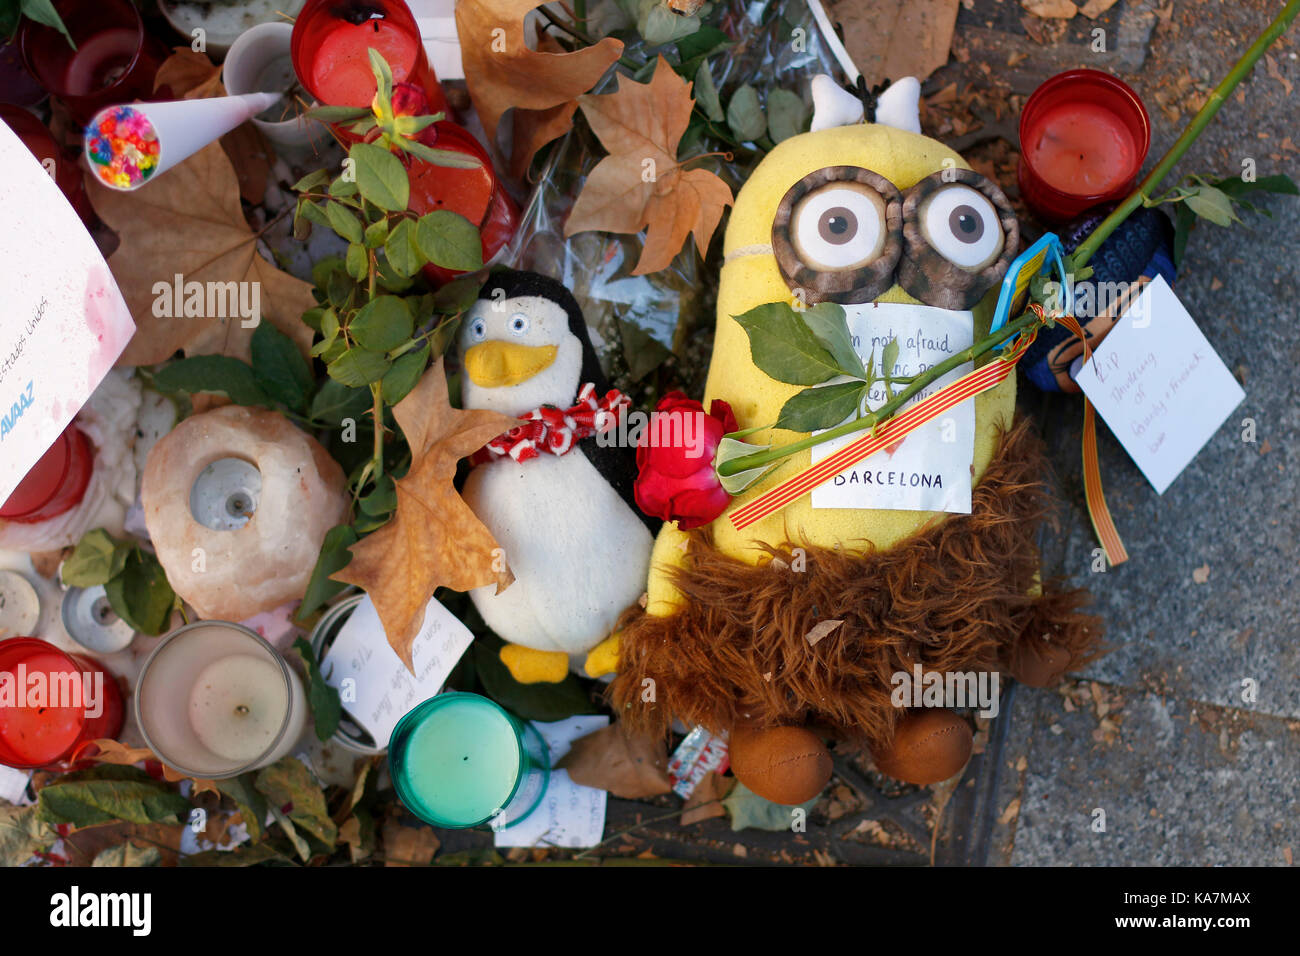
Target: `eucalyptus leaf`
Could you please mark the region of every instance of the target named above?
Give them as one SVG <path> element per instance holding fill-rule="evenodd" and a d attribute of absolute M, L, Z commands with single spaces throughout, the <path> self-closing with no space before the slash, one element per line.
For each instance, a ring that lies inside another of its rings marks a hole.
<path fill-rule="evenodd" d="M 323 540 L 320 554 L 314 567 L 301 603 L 295 615 L 296 619 L 301 621 L 321 607 L 348 587 L 345 583 L 332 580 L 330 576 L 348 565 L 351 559 L 350 546 L 357 543 L 360 538 L 350 525 L 338 525 L 328 531 Z"/>
<path fill-rule="evenodd" d="M 747 84 L 740 87 L 733 95 L 727 107 L 726 116 L 728 125 L 737 139 L 743 142 L 756 140 L 763 136 L 767 126 L 757 91 L 751 86 Z"/>
<path fill-rule="evenodd" d="M 361 308 L 349 323 L 348 330 L 351 335 L 363 348 L 378 352 L 384 352 L 398 347 L 410 339 L 414 328 L 414 321 L 409 307 L 404 299 L 393 295 L 379 295 Z"/>
<path fill-rule="evenodd" d="M 349 149 L 349 157 L 354 160 L 357 187 L 362 197 L 382 209 L 390 212 L 405 211 L 409 201 L 409 182 L 406 171 L 399 159 L 386 149 L 371 143 L 356 143 Z"/>
<path fill-rule="evenodd" d="M 859 410 L 862 398 L 869 386 L 864 381 L 853 381 L 804 389 L 787 400 L 781 410 L 776 427 L 799 433 L 809 433 L 838 425 Z"/>
<path fill-rule="evenodd" d="M 482 241 L 479 231 L 464 217 L 448 210 L 436 210 L 421 217 L 418 222 L 416 234 L 418 246 L 425 257 L 431 262 L 445 269 L 468 272 L 475 271 L 482 267 Z"/>
<path fill-rule="evenodd" d="M 816 337 L 800 315 L 789 305 L 783 302 L 762 304 L 734 318 L 749 336 L 752 359 L 757 367 L 774 380 L 801 386 L 819 384 L 842 373 L 838 362 Z"/>

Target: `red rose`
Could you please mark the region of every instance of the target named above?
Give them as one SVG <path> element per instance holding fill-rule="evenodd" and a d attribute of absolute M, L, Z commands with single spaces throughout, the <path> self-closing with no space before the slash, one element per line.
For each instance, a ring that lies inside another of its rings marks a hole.
<path fill-rule="evenodd" d="M 675 390 L 661 399 L 638 443 L 637 452 L 638 475 L 634 487 L 636 503 L 646 514 L 666 520 L 675 520 L 683 531 L 714 521 L 727 508 L 731 497 L 722 486 L 714 470 L 714 457 L 722 436 L 737 429 L 736 419 L 728 403 L 716 399 L 707 415 L 700 403 Z"/>

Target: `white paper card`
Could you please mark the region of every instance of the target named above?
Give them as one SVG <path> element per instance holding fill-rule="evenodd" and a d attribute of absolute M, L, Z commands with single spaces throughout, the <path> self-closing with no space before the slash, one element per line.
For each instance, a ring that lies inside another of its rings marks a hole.
<path fill-rule="evenodd" d="M 5 500 L 78 412 L 122 352 L 135 330 L 131 316 L 108 268 L 91 237 L 46 170 L 6 124 L 0 123 L 0 180 L 6 184 L 0 199 L 0 262 L 4 262 L 4 308 L 0 323 L 0 503 Z"/>
<path fill-rule="evenodd" d="M 1246 396 L 1243 390 L 1162 276 L 1149 283 L 1077 373 L 1075 380 L 1158 493 L 1163 493 Z"/>
<path fill-rule="evenodd" d="M 340 691 L 344 708 L 379 744 L 386 745 L 398 720 L 418 704 L 438 694 L 451 671 L 470 645 L 473 633 L 434 598 L 429 600 L 421 628 L 412 645 L 412 656 L 417 676 L 412 675 L 390 645 L 371 598 L 367 594 L 341 628 L 322 663 L 322 672 L 327 683 Z"/>
<path fill-rule="evenodd" d="M 25 797 L 26 789 L 31 776 L 31 772 L 0 765 L 0 798 L 12 805 L 24 805 L 28 802 Z"/>
<path fill-rule="evenodd" d="M 838 508 L 970 512 L 974 432 L 974 403 L 968 400 L 912 432 L 900 444 L 882 450 L 812 490 L 812 508 Z M 973 344 L 973 318 L 970 312 L 956 312 L 929 307 L 887 303 L 844 306 L 855 349 L 865 365 L 871 356 L 877 371 L 881 370 L 883 348 L 896 337 L 900 353 L 891 376 L 914 377 Z M 904 407 L 909 407 L 973 370 L 973 363 L 964 363 L 926 387 Z M 810 454 L 814 464 L 866 434 L 860 432 L 815 445 Z M 889 400 L 884 384 L 879 382 L 870 390 L 867 404 L 873 411 Z"/>
<path fill-rule="evenodd" d="M 607 796 L 607 791 L 575 784 L 565 770 L 552 769 L 546 792 L 537 808 L 515 825 L 496 831 L 494 838 L 496 847 L 558 847 L 581 848 L 597 845 L 603 837 Z M 600 715 L 582 715 L 551 723 L 533 722 L 547 744 L 552 767 L 567 754 L 573 742 L 608 725 L 609 717 Z"/>

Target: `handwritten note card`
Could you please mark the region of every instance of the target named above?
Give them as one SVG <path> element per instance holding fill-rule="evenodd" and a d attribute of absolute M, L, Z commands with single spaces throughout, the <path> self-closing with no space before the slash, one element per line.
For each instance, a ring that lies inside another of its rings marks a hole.
<path fill-rule="evenodd" d="M 1245 397 L 1244 392 L 1162 277 L 1149 283 L 1075 376 L 1078 384 L 1156 490 L 1163 493 Z"/>
<path fill-rule="evenodd" d="M 971 470 L 974 442 L 974 402 L 966 402 L 917 429 L 897 445 L 881 451 L 812 490 L 811 507 L 938 511 L 971 513 Z M 845 306 L 849 332 L 864 366 L 871 357 L 878 373 L 882 368 L 883 349 L 895 338 L 900 349 L 891 376 L 903 378 L 913 377 L 973 344 L 973 321 L 970 312 L 953 312 L 930 307 L 883 303 Z M 969 372 L 973 364 L 965 362 L 928 386 L 907 404 L 915 404 Z M 860 432 L 816 445 L 810 454 L 813 464 L 866 434 Z M 874 411 L 889 399 L 882 381 L 871 388 L 866 404 Z M 905 386 L 894 385 L 895 393 Z"/>
<path fill-rule="evenodd" d="M 0 123 L 0 180 L 7 184 L 0 198 L 0 262 L 4 263 L 4 311 L 0 321 L 0 502 L 4 501 L 70 422 L 118 358 L 135 330 L 129 310 L 93 240 L 46 170 L 6 124 Z"/>
<path fill-rule="evenodd" d="M 411 648 L 416 676 L 412 675 L 390 646 L 374 605 L 367 594 L 340 629 L 321 665 L 327 683 L 340 690 L 344 708 L 377 742 L 386 745 L 399 719 L 418 704 L 439 693 L 447 677 L 472 642 L 472 633 L 434 598 L 429 600 L 421 629 Z"/>
<path fill-rule="evenodd" d="M 495 847 L 540 847 L 545 846 L 577 848 L 594 846 L 602 840 L 604 828 L 607 796 L 606 791 L 573 783 L 566 770 L 552 770 L 543 801 L 526 818 L 511 826 L 495 832 Z M 550 749 L 551 767 L 566 755 L 574 741 L 608 725 L 609 717 L 593 715 L 573 717 L 552 723 L 533 722 Z"/>

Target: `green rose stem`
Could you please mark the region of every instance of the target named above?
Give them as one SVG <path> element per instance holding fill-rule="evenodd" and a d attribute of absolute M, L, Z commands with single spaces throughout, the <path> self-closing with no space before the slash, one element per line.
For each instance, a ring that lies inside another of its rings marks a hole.
<path fill-rule="evenodd" d="M 1132 194 L 1105 218 L 1076 250 L 1070 260 L 1076 270 L 1085 265 L 1101 245 L 1133 211 L 1142 205 L 1213 118 L 1237 86 L 1250 72 L 1265 52 L 1290 26 L 1300 11 L 1300 0 L 1289 0 L 1285 7 L 1239 60 L 1215 89 L 1175 142 Z"/>
<path fill-rule="evenodd" d="M 1036 314 L 1029 312 L 966 349 L 954 354 L 913 379 L 911 384 L 870 414 L 793 443 L 735 458 L 719 464 L 716 469 L 718 474 L 725 477 L 763 466 L 787 456 L 829 440 L 870 428 L 890 418 L 908 401 L 929 384 L 966 362 L 970 362 L 1019 333 L 1045 323 Z"/>

